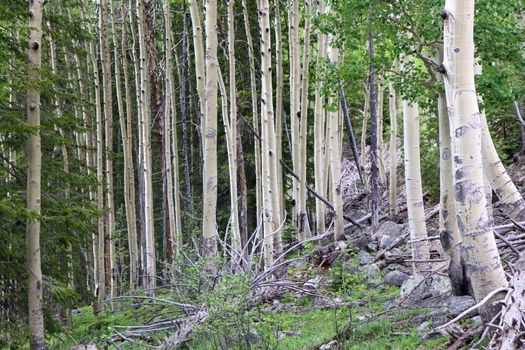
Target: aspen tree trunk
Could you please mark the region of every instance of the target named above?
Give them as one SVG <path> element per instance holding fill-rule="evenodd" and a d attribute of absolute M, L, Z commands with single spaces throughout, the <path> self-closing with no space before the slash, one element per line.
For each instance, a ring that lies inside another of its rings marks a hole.
<path fill-rule="evenodd" d="M 452 175 L 452 145 L 450 123 L 447 108 L 445 94 L 439 90 L 437 97 L 439 132 L 440 160 L 440 210 L 439 223 L 440 239 L 447 258 L 448 269 L 448 273 L 451 283 L 452 291 L 454 295 L 463 295 L 468 294 L 468 283 L 465 279 L 464 271 L 461 258 L 461 237 L 458 226 L 456 209 L 454 198 L 454 184 Z M 441 63 L 443 60 L 443 47 L 438 50 L 436 60 Z"/>
<path fill-rule="evenodd" d="M 384 140 L 383 136 L 384 126 L 384 110 L 383 112 L 384 104 L 384 81 L 381 75 L 378 80 L 377 93 L 377 141 L 378 164 L 379 176 L 381 185 L 386 186 L 387 181 L 386 176 L 386 172 L 384 158 Z"/>
<path fill-rule="evenodd" d="M 211 258 L 210 263 L 214 264 L 214 260 L 217 253 L 217 244 L 216 240 L 217 230 L 216 216 L 217 202 L 217 90 L 218 72 L 217 49 L 217 0 L 206 0 L 205 30 L 206 34 L 206 99 L 205 128 L 203 132 L 204 140 L 203 187 L 203 224 L 202 228 L 203 234 L 203 252 L 204 256 Z M 215 267 L 211 266 L 213 273 Z"/>
<path fill-rule="evenodd" d="M 309 82 L 309 59 L 311 6 L 309 0 L 305 0 L 305 11 L 304 38 L 303 55 L 302 70 L 301 99 L 300 114 L 297 121 L 299 128 L 299 139 L 297 156 L 298 156 L 296 173 L 299 175 L 299 187 L 297 191 L 297 199 L 296 203 L 297 209 L 297 217 L 296 221 L 298 226 L 299 240 L 303 240 L 312 236 L 311 235 L 306 208 L 306 204 L 307 194 L 306 190 L 307 178 L 307 132 L 308 106 L 309 98 L 308 94 Z"/>
<path fill-rule="evenodd" d="M 397 127 L 397 102 L 396 93 L 391 80 L 389 83 L 389 105 L 390 127 L 391 127 L 390 134 L 390 142 L 389 146 L 390 162 L 389 185 L 389 212 L 391 216 L 397 214 L 398 210 L 397 205 Z"/>
<path fill-rule="evenodd" d="M 365 99 L 363 111 L 363 117 L 361 133 L 361 165 L 364 183 L 363 184 L 365 189 L 368 190 L 369 188 L 367 172 L 366 168 L 368 156 L 366 149 L 367 128 L 369 113 L 369 106 L 370 102 L 369 91 L 365 86 Z"/>
<path fill-rule="evenodd" d="M 281 212 L 279 220 L 284 221 L 285 195 L 284 197 L 283 169 L 280 165 L 281 160 L 283 159 L 282 142 L 283 106 L 283 93 L 284 89 L 283 70 L 283 46 L 282 39 L 281 16 L 281 4 L 280 0 L 274 0 L 274 9 L 275 13 L 274 24 L 275 37 L 276 61 L 276 86 L 275 109 L 275 122 L 276 134 L 275 132 L 277 152 L 276 150 L 278 167 L 277 171 L 279 196 Z"/>
<path fill-rule="evenodd" d="M 156 282 L 155 276 L 156 272 L 155 245 L 153 209 L 151 141 L 151 120 L 149 79 L 147 53 L 145 35 L 144 0 L 136 0 L 136 5 L 138 24 L 139 54 L 140 54 L 139 64 L 140 76 L 140 102 L 141 114 L 140 125 L 141 123 L 139 140 L 142 152 L 142 171 L 144 175 L 144 223 L 143 223 L 145 246 L 145 259 L 144 263 L 145 285 L 146 289 L 154 289 Z"/>
<path fill-rule="evenodd" d="M 322 82 L 318 80 L 315 87 L 314 128 L 314 159 L 315 189 L 321 196 L 326 197 L 326 192 L 325 192 L 327 180 L 324 164 L 327 155 L 326 148 L 325 130 L 326 120 L 326 112 L 324 106 L 325 100 L 321 93 Z M 326 57 L 326 34 L 319 31 L 317 35 L 318 39 L 317 56 L 316 70 L 321 73 Z M 316 231 L 318 235 L 324 233 L 326 227 L 325 216 L 326 218 L 325 204 L 320 200 L 316 198 Z M 320 0 L 317 2 L 318 8 L 318 15 L 324 15 L 325 11 L 325 0 Z"/>
<path fill-rule="evenodd" d="M 378 138 L 377 134 L 378 130 L 377 123 L 377 98 L 375 82 L 375 70 L 373 62 L 375 53 L 374 42 L 373 29 L 372 10 L 370 16 L 369 50 L 370 59 L 369 74 L 370 104 L 370 112 L 371 140 L 370 151 L 371 173 L 371 199 L 370 203 L 371 211 L 371 224 L 373 232 L 379 227 L 379 183 L 378 154 L 377 150 L 378 146 Z"/>
<path fill-rule="evenodd" d="M 328 145 L 329 163 L 331 183 L 332 198 L 332 202 L 334 206 L 335 223 L 334 224 L 334 240 L 336 240 L 344 234 L 343 203 L 341 188 L 341 155 L 339 117 L 338 108 L 337 110 L 328 112 L 328 123 L 329 133 L 327 139 Z M 329 35 L 328 38 L 328 58 L 330 63 L 337 66 L 339 59 L 339 48 L 333 46 L 335 45 L 333 38 Z M 336 98 L 330 96 L 329 105 L 336 106 L 340 106 Z"/>
<path fill-rule="evenodd" d="M 419 120 L 419 108 L 417 103 L 403 100 L 403 121 L 405 174 L 406 194 L 408 216 L 410 235 L 411 240 L 421 240 L 412 244 L 412 256 L 414 260 L 429 260 L 430 256 L 429 243 L 427 239 L 427 235 L 422 188 L 420 162 L 420 143 Z M 413 263 L 413 269 L 415 273 L 428 269 L 428 265 L 420 263 Z"/>
<path fill-rule="evenodd" d="M 452 154 L 457 216 L 464 250 L 465 265 L 476 301 L 480 301 L 494 289 L 508 286 L 501 263 L 493 232 L 490 228 L 493 224 L 488 215 L 486 205 L 486 198 L 483 191 L 483 174 L 482 167 L 480 117 L 474 79 L 474 43 L 473 39 L 474 17 L 474 1 L 447 0 L 444 13 L 446 15 L 444 30 L 444 65 L 447 71 L 445 81 L 448 109 L 450 114 L 453 150 Z M 498 308 L 489 302 L 481 309 L 484 319 L 490 320 Z"/>
<path fill-rule="evenodd" d="M 201 143 L 204 150 L 205 145 L 206 125 L 205 126 L 206 119 L 206 78 L 204 44 L 204 36 L 202 30 L 202 26 L 199 3 L 197 0 L 190 0 L 190 13 L 192 25 L 193 35 L 194 59 L 195 63 L 196 83 L 199 104 L 200 118 L 200 123 Z"/>
<path fill-rule="evenodd" d="M 101 214 L 104 209 L 104 176 L 103 169 L 104 159 L 102 105 L 100 98 L 100 82 L 99 71 L 96 46 L 91 41 L 89 45 L 91 61 L 93 69 L 94 92 L 95 96 L 96 132 L 95 142 L 96 146 L 96 167 L 97 189 L 97 209 Z M 104 245 L 105 225 L 103 216 L 99 213 L 97 228 L 98 226 L 96 244 L 94 241 L 94 256 L 96 259 L 96 300 L 93 305 L 93 310 L 94 314 L 98 314 L 103 310 L 102 301 L 105 297 L 105 281 L 104 258 Z"/>
<path fill-rule="evenodd" d="M 238 167 L 237 152 L 237 114 L 236 91 L 236 76 L 235 53 L 235 35 L 234 12 L 234 0 L 228 0 L 227 6 L 228 10 L 228 49 L 229 71 L 230 114 L 229 117 L 229 134 L 227 133 L 230 145 L 231 156 L 229 156 L 230 178 L 231 213 L 232 241 L 232 246 L 233 250 L 240 254 L 242 250 L 242 244 L 240 230 L 238 208 L 238 192 L 237 171 Z M 224 119 L 228 119 L 228 116 L 223 116 Z"/>
<path fill-rule="evenodd" d="M 115 290 L 114 272 L 115 268 L 115 249 L 113 239 L 115 231 L 115 217 L 113 197 L 113 163 L 112 159 L 113 147 L 113 135 L 112 94 L 112 89 L 110 47 L 108 34 L 108 30 L 105 0 L 99 1 L 99 26 L 101 41 L 100 55 L 101 61 L 103 80 L 103 88 L 105 135 L 105 190 L 106 201 L 105 206 L 105 228 L 106 282 L 110 286 L 109 295 L 110 299 L 114 296 Z"/>
<path fill-rule="evenodd" d="M 133 133 L 132 126 L 132 93 L 129 81 L 127 46 L 127 26 L 125 22 L 125 1 L 122 1 L 121 12 L 123 21 L 122 25 L 121 42 L 125 92 L 126 110 L 125 123 L 121 120 L 121 129 L 123 141 L 123 147 L 125 144 L 124 155 L 125 176 L 127 179 L 127 188 L 126 181 L 124 182 L 126 197 L 129 202 L 125 203 L 126 207 L 128 236 L 129 258 L 129 276 L 130 290 L 133 291 L 137 284 L 138 252 L 137 233 L 136 216 L 135 179 L 132 147 L 133 143 L 132 137 Z"/>
<path fill-rule="evenodd" d="M 244 24 L 247 39 L 249 60 L 250 74 L 250 79 L 251 99 L 252 109 L 253 127 L 256 133 L 260 135 L 260 127 L 259 114 L 257 106 L 258 105 L 256 76 L 255 65 L 255 55 L 252 38 L 247 7 L 246 0 L 242 0 Z M 255 167 L 256 189 L 256 226 L 258 227 L 262 219 L 262 187 L 261 156 L 261 141 L 256 137 L 254 137 L 254 159 Z M 282 74 L 279 76 L 279 65 L 277 66 L 278 72 L 278 82 L 280 76 L 282 82 Z M 277 109 L 279 106 L 279 93 L 277 96 Z M 281 109 L 280 111 L 282 116 L 282 90 L 281 93 Z M 276 42 L 277 48 L 281 45 L 281 41 Z M 279 124 L 276 126 L 280 129 Z M 277 87 L 279 90 L 279 85 Z"/>
<path fill-rule="evenodd" d="M 179 172 L 176 123 L 176 108 L 175 87 L 173 74 L 172 59 L 173 35 L 171 28 L 171 8 L 169 0 L 165 0 L 163 6 L 165 29 L 165 87 L 164 130 L 165 170 L 168 220 L 169 230 L 167 233 L 167 259 L 170 264 L 177 255 L 180 248 L 182 228 L 180 217 L 181 213 L 179 195 Z"/>
<path fill-rule="evenodd" d="M 240 232 L 241 244 L 244 248 L 249 239 L 248 234 L 248 216 L 247 218 L 248 205 L 247 192 L 248 194 L 244 155 L 241 133 L 239 128 L 237 128 L 237 133 L 236 138 L 237 148 L 238 170 L 239 196 L 239 220 Z M 245 254 L 249 253 L 245 249 Z"/>
<path fill-rule="evenodd" d="M 480 117 L 481 129 L 481 147 L 483 163 L 483 169 L 493 189 L 503 206 L 503 210 L 514 220 L 521 221 L 525 220 L 525 201 L 506 170 L 499 157 L 488 128 L 485 112 L 481 111 Z"/>
<path fill-rule="evenodd" d="M 43 309 L 43 287 L 41 265 L 40 242 L 41 187 L 41 157 L 40 114 L 41 105 L 39 87 L 35 90 L 34 86 L 39 86 L 41 75 L 42 22 L 44 1 L 38 0 L 29 2 L 29 27 L 30 31 L 28 43 L 29 49 L 28 58 L 29 62 L 28 73 L 28 80 L 31 84 L 27 94 L 27 124 L 34 127 L 36 131 L 30 135 L 27 140 L 27 210 L 31 213 L 31 217 L 27 219 L 26 230 L 26 246 L 28 265 L 28 321 L 31 332 L 31 340 L 30 345 L 31 349 L 45 349 Z"/>
<path fill-rule="evenodd" d="M 290 94 L 290 117 L 292 149 L 292 157 L 293 169 L 296 174 L 300 173 L 300 145 L 299 135 L 300 133 L 301 108 L 300 103 L 301 88 L 300 55 L 300 44 L 299 27 L 300 25 L 298 0 L 288 0 L 289 34 L 289 54 L 290 70 L 289 74 Z M 298 224 L 296 218 L 301 210 L 299 206 L 299 193 L 301 185 L 298 179 L 292 178 L 292 197 L 294 204 L 292 213 L 296 223 Z"/>
<path fill-rule="evenodd" d="M 277 188 L 278 184 L 277 177 L 277 158 L 275 152 L 276 148 L 275 137 L 275 128 L 273 104 L 273 88 L 272 84 L 271 51 L 270 18 L 269 0 L 260 0 L 259 18 L 261 33 L 261 79 L 262 83 L 261 100 L 262 122 L 262 147 L 263 199 L 264 252 L 263 256 L 265 268 L 269 267 L 273 263 L 274 257 L 274 253 L 279 254 L 282 250 L 282 239 L 279 228 L 280 224 L 280 202 Z"/>

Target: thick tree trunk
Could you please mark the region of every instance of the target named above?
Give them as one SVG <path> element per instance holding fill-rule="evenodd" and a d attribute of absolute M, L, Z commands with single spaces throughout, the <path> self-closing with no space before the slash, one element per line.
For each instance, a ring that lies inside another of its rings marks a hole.
<path fill-rule="evenodd" d="M 446 15 L 444 31 L 444 65 L 447 71 L 445 82 L 447 98 L 447 106 L 450 114 L 453 150 L 452 154 L 457 215 L 463 246 L 463 256 L 475 299 L 479 302 L 494 289 L 508 286 L 500 259 L 494 236 L 490 228 L 493 224 L 488 215 L 486 205 L 486 198 L 483 191 L 483 164 L 481 148 L 481 124 L 474 79 L 474 43 L 473 39 L 474 17 L 474 1 L 447 0 L 444 13 Z M 484 318 L 490 320 L 498 307 L 489 302 L 482 309 Z"/>
<path fill-rule="evenodd" d="M 41 160 L 42 162 L 40 128 L 40 93 L 38 89 L 30 88 L 27 93 L 27 124 L 38 129 L 27 138 L 27 210 L 33 215 L 27 220 L 26 233 L 26 245 L 28 265 L 28 320 L 31 331 L 31 349 L 45 349 L 43 309 L 43 287 L 41 265 L 40 242 L 40 221 L 39 217 L 41 212 Z M 29 53 L 28 81 L 32 84 L 31 87 L 38 86 L 41 79 L 42 32 L 43 0 L 37 0 L 29 2 L 29 27 L 30 31 L 28 43 Z"/>

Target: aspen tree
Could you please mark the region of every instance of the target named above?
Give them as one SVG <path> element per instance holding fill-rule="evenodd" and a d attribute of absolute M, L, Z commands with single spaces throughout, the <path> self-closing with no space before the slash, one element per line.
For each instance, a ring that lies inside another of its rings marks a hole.
<path fill-rule="evenodd" d="M 206 118 L 206 75 L 204 45 L 204 36 L 202 30 L 202 25 L 199 4 L 198 0 L 190 0 L 190 13 L 192 25 L 193 37 L 194 58 L 195 64 L 196 84 L 199 104 L 200 118 L 200 123 L 201 143 L 204 150 L 205 144 L 206 124 L 205 126 Z"/>
<path fill-rule="evenodd" d="M 110 0 L 110 11 L 112 39 L 114 48 L 115 82 L 115 88 L 116 92 L 119 122 L 122 140 L 124 167 L 124 205 L 125 209 L 128 234 L 129 235 L 133 228 L 131 226 L 135 224 L 130 221 L 134 220 L 134 213 L 131 213 L 131 202 L 135 200 L 130 197 L 130 186 L 134 186 L 134 183 L 130 183 L 130 174 L 129 176 L 130 167 L 129 163 L 133 161 L 131 153 L 131 149 L 127 135 L 128 131 L 127 130 L 126 116 L 124 110 L 124 103 L 122 95 L 122 87 L 120 67 L 120 56 L 124 58 L 125 54 L 124 50 L 122 55 L 119 55 L 119 45 L 117 38 L 115 20 L 115 7 L 114 0 Z M 131 252 L 130 255 L 130 265 L 134 263 L 131 258 Z M 125 30 L 125 23 L 122 27 L 123 33 Z M 129 244 L 129 251 L 131 251 L 131 244 Z M 129 238 L 127 242 L 131 242 Z M 124 46 L 127 43 L 123 42 Z"/>
<path fill-rule="evenodd" d="M 252 109 L 253 127 L 256 133 L 260 135 L 260 125 L 259 114 L 257 106 L 258 105 L 255 63 L 255 55 L 249 20 L 247 5 L 246 0 L 242 0 L 244 25 L 248 47 L 248 53 L 250 73 L 250 85 Z M 254 158 L 255 168 L 256 190 L 256 209 L 257 225 L 258 227 L 262 217 L 262 187 L 261 156 L 261 141 L 256 137 L 254 137 Z M 276 44 L 277 50 L 281 44 L 280 39 Z M 276 112 L 282 112 L 282 92 L 281 95 L 281 109 Z M 277 95 L 277 109 L 279 106 L 279 95 Z M 282 74 L 277 76 L 278 82 L 280 77 L 282 81 Z M 279 64 L 277 67 L 279 74 Z M 279 85 L 276 87 L 279 89 Z"/>
<path fill-rule="evenodd" d="M 203 131 L 204 142 L 203 185 L 203 222 L 202 226 L 203 236 L 203 250 L 204 256 L 214 259 L 217 254 L 217 244 L 216 240 L 217 230 L 216 214 L 217 204 L 217 93 L 218 70 L 217 51 L 217 0 L 206 0 L 205 30 L 206 34 L 206 56 L 205 60 L 206 66 L 206 97 L 205 128 Z"/>
<path fill-rule="evenodd" d="M 274 0 L 274 8 L 275 14 L 274 23 L 276 59 L 276 86 L 275 109 L 275 122 L 276 134 L 275 132 L 277 151 L 276 150 L 277 157 L 278 169 L 277 169 L 279 197 L 280 199 L 280 208 L 282 208 L 280 215 L 280 221 L 284 220 L 285 197 L 283 193 L 284 189 L 283 176 L 283 169 L 279 164 L 282 160 L 283 156 L 282 147 L 282 143 L 283 107 L 283 93 L 284 89 L 283 70 L 283 45 L 282 40 L 281 15 L 281 4 L 280 0 Z"/>
<path fill-rule="evenodd" d="M 141 109 L 140 128 L 140 146 L 142 153 L 142 171 L 144 175 L 144 213 L 143 234 L 145 242 L 144 263 L 145 285 L 146 289 L 151 289 L 155 287 L 156 281 L 155 277 L 156 273 L 155 244 L 154 236 L 152 178 L 151 138 L 151 120 L 150 97 L 149 80 L 145 34 L 144 5 L 144 0 L 136 0 L 136 6 L 138 26 L 139 56 L 140 86 L 140 101 L 139 108 Z"/>
<path fill-rule="evenodd" d="M 454 186 L 452 174 L 452 145 L 450 123 L 447 108 L 445 95 L 442 91 L 438 91 L 437 98 L 437 104 L 439 131 L 440 163 L 440 205 L 439 228 L 441 242 L 447 258 L 448 269 L 448 273 L 451 282 L 452 292 L 456 295 L 464 295 L 467 287 L 464 275 L 463 266 L 461 260 L 461 238 L 457 221 L 457 216 L 454 198 Z M 441 46 L 436 56 L 437 62 L 443 62 L 443 49 Z"/>
<path fill-rule="evenodd" d="M 127 178 L 127 197 L 128 201 L 126 210 L 127 216 L 128 241 L 129 251 L 129 275 L 130 289 L 133 291 L 137 284 L 138 256 L 137 230 L 136 219 L 136 205 L 135 178 L 132 147 L 133 143 L 132 134 L 133 136 L 132 123 L 132 93 L 129 81 L 127 45 L 127 27 L 124 15 L 126 12 L 125 6 L 126 2 L 122 0 L 121 12 L 123 21 L 122 25 L 121 34 L 122 61 L 123 67 L 126 110 L 125 127 L 123 127 L 121 122 L 121 129 L 126 131 L 125 136 L 123 133 L 121 138 L 126 139 L 125 144 L 127 148 L 124 152 L 126 170 L 125 175 Z M 129 9 L 130 13 L 131 16 L 131 9 Z"/>
<path fill-rule="evenodd" d="M 108 34 L 108 30 L 106 10 L 106 0 L 99 1 L 99 17 L 100 43 L 100 57 L 102 69 L 103 89 L 105 136 L 105 202 L 105 206 L 106 216 L 105 221 L 106 273 L 105 271 L 106 283 L 110 286 L 109 295 L 110 298 L 114 297 L 115 289 L 114 271 L 115 267 L 115 249 L 113 239 L 115 232 L 115 217 L 113 197 L 113 136 L 112 89 L 110 47 Z"/>
<path fill-rule="evenodd" d="M 307 134 L 308 106 L 309 98 L 308 94 L 309 82 L 309 56 L 311 18 L 311 6 L 309 0 L 305 0 L 305 11 L 304 38 L 301 87 L 300 111 L 297 122 L 299 126 L 297 161 L 297 168 L 296 172 L 299 176 L 299 187 L 297 191 L 297 199 L 296 203 L 297 209 L 297 222 L 299 234 L 299 240 L 303 240 L 311 236 L 306 209 L 306 187 L 307 179 L 306 175 L 307 165 Z"/>
<path fill-rule="evenodd" d="M 300 99 L 301 95 L 300 46 L 300 38 L 299 31 L 300 21 L 298 0 L 288 0 L 289 39 L 289 54 L 290 70 L 289 74 L 290 96 L 290 117 L 292 152 L 292 157 L 293 169 L 296 174 L 300 173 L 300 167 L 305 166 L 300 163 L 300 142 L 299 138 L 300 130 L 301 110 Z M 293 216 L 296 223 L 298 224 L 296 219 L 301 209 L 299 203 L 300 179 L 292 178 L 292 197 L 295 204 L 293 208 Z"/>
<path fill-rule="evenodd" d="M 96 168 L 97 190 L 96 199 L 97 197 L 97 208 L 101 214 L 104 209 L 104 157 L 102 107 L 102 103 L 100 99 L 100 81 L 99 70 L 96 47 L 93 42 L 89 42 L 89 54 L 92 66 L 93 80 L 95 100 L 96 130 L 95 138 L 96 154 Z M 99 214 L 97 226 L 97 236 L 93 243 L 93 254 L 96 261 L 95 273 L 96 277 L 96 296 L 96 300 L 93 304 L 93 311 L 95 315 L 102 311 L 102 301 L 105 297 L 105 280 L 104 257 L 104 238 L 105 232 L 104 217 Z M 94 31 L 92 26 L 89 26 L 90 32 Z"/>
<path fill-rule="evenodd" d="M 370 97 L 368 88 L 364 88 L 365 99 L 364 97 L 363 118 L 361 132 L 361 138 L 360 142 L 361 152 L 360 151 L 361 157 L 361 165 L 363 176 L 363 182 L 364 188 L 368 190 L 369 186 L 368 182 L 368 178 L 366 168 L 368 156 L 368 153 L 366 149 L 367 129 L 369 114 Z"/>
<path fill-rule="evenodd" d="M 280 224 L 280 201 L 278 195 L 277 167 L 278 167 L 275 151 L 276 147 L 273 102 L 271 56 L 270 13 L 268 0 L 260 0 L 259 18 L 261 33 L 261 101 L 262 123 L 262 159 L 263 189 L 262 193 L 263 199 L 263 207 L 264 251 L 263 258 L 265 268 L 269 267 L 273 262 L 274 253 L 279 254 L 282 250 L 282 239 L 279 228 Z"/>
<path fill-rule="evenodd" d="M 32 214 L 27 218 L 26 231 L 26 245 L 28 265 L 28 321 L 31 332 L 31 349 L 45 349 L 43 309 L 43 286 L 41 266 L 40 241 L 41 188 L 41 165 L 42 161 L 40 127 L 40 113 L 41 107 L 39 85 L 41 78 L 42 32 L 43 0 L 29 1 L 29 23 L 28 58 L 29 62 L 28 73 L 29 88 L 27 92 L 27 125 L 34 127 L 34 132 L 29 135 L 27 141 L 27 211 Z"/>
<path fill-rule="evenodd" d="M 383 135 L 384 129 L 384 90 L 384 81 L 381 75 L 378 80 L 377 93 L 377 142 L 378 164 L 380 183 L 385 187 L 387 182 L 386 177 L 386 173 L 384 157 L 384 139 Z"/>
<path fill-rule="evenodd" d="M 327 137 L 330 173 L 331 183 L 332 201 L 334 208 L 335 221 L 334 226 L 334 240 L 336 240 L 344 234 L 343 203 L 341 188 L 341 152 L 339 120 L 338 105 L 337 99 L 331 96 L 329 100 L 329 107 L 338 109 L 328 111 L 328 126 L 329 132 Z M 327 40 L 328 42 L 328 49 L 327 53 L 330 63 L 337 66 L 339 59 L 340 52 L 339 48 L 335 47 L 336 44 L 332 35 L 329 35 Z"/>
<path fill-rule="evenodd" d="M 373 61 L 374 60 L 375 52 L 372 14 L 372 10 L 370 11 L 369 53 L 370 58 L 369 71 L 370 107 L 371 142 L 370 147 L 371 179 L 371 198 L 370 202 L 371 216 L 371 222 L 372 230 L 375 232 L 379 225 L 379 180 L 378 157 L 377 150 L 378 146 L 377 107 L 377 101 L 375 69 Z"/>
<path fill-rule="evenodd" d="M 232 248 L 239 253 L 242 251 L 242 245 L 239 221 L 238 206 L 237 169 L 238 169 L 237 150 L 237 113 L 236 90 L 236 76 L 235 53 L 235 45 L 234 0 L 228 0 L 227 6 L 228 10 L 228 50 L 229 72 L 230 111 L 229 116 L 223 116 L 223 119 L 228 119 L 229 129 L 226 136 L 229 141 L 230 147 L 229 155 L 230 179 L 231 217 L 232 237 Z"/>
<path fill-rule="evenodd" d="M 321 93 L 322 81 L 318 78 L 315 88 L 314 126 L 314 158 L 315 190 L 322 196 L 326 196 L 326 185 L 328 180 L 325 176 L 326 173 L 324 163 L 327 154 L 326 149 L 325 129 L 326 121 L 326 112 L 324 108 L 324 98 Z M 322 71 L 326 55 L 326 35 L 320 31 L 317 34 L 317 56 L 316 69 L 319 75 Z M 325 219 L 326 215 L 325 208 L 325 204 L 320 200 L 316 198 L 316 230 L 318 235 L 324 233 L 326 226 Z M 320 0 L 317 2 L 318 8 L 318 14 L 322 16 L 325 12 L 325 0 Z"/>
<path fill-rule="evenodd" d="M 166 177 L 167 181 L 166 186 L 169 231 L 167 238 L 167 254 L 168 262 L 172 263 L 180 248 L 181 240 L 182 226 L 180 218 L 181 212 L 179 194 L 179 171 L 176 122 L 176 108 L 175 87 L 173 75 L 172 58 L 173 34 L 171 28 L 171 8 L 169 0 L 165 0 L 163 4 L 164 9 L 165 35 L 165 93 L 164 140 Z"/>
<path fill-rule="evenodd" d="M 397 205 L 397 127 L 397 104 L 396 93 L 392 81 L 389 81 L 389 106 L 390 128 L 391 126 L 390 135 L 389 152 L 390 162 L 389 185 L 389 212 L 391 216 L 398 213 Z"/>
<path fill-rule="evenodd" d="M 492 222 L 487 214 L 486 199 L 483 190 L 483 174 L 482 167 L 480 116 L 474 79 L 474 42 L 473 38 L 474 20 L 474 1 L 447 0 L 443 13 L 445 18 L 444 33 L 444 65 L 447 71 L 444 81 L 451 128 L 453 150 L 452 154 L 456 205 L 458 220 L 464 251 L 463 255 L 466 269 L 476 301 L 480 301 L 493 290 L 502 287 L 506 287 L 507 283 L 492 230 Z M 482 308 L 484 319 L 490 319 L 497 309 L 489 302 Z"/>
<path fill-rule="evenodd" d="M 429 260 L 430 254 L 425 218 L 420 165 L 420 141 L 419 118 L 419 107 L 417 102 L 411 102 L 407 100 L 402 100 L 403 112 L 404 157 L 405 167 L 405 172 L 406 194 L 408 217 L 410 236 L 411 240 L 418 240 L 412 244 L 412 254 L 413 260 Z M 413 268 L 414 272 L 419 272 L 427 269 L 428 265 L 421 263 L 414 263 Z"/>

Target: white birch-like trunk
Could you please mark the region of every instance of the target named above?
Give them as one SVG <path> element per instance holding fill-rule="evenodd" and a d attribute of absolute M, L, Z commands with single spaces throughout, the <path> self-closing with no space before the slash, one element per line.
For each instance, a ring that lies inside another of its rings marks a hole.
<path fill-rule="evenodd" d="M 407 206 L 410 235 L 411 240 L 418 240 L 412 244 L 412 256 L 413 260 L 429 260 L 430 256 L 429 245 L 426 226 L 422 188 L 420 160 L 420 142 L 419 119 L 419 108 L 417 103 L 403 100 L 404 150 L 405 173 L 406 193 Z M 413 270 L 417 272 L 428 269 L 429 264 L 419 263 L 413 263 Z"/>
<path fill-rule="evenodd" d="M 203 223 L 202 227 L 203 235 L 203 255 L 213 260 L 217 254 L 217 244 L 216 240 L 217 232 L 216 214 L 217 204 L 217 106 L 218 71 L 217 50 L 217 0 L 206 0 L 205 30 L 206 34 L 206 53 L 205 57 L 206 69 L 206 102 L 204 138 L 203 187 Z"/>
<path fill-rule="evenodd" d="M 456 207 L 459 227 L 463 244 L 463 257 L 475 299 L 479 301 L 495 289 L 508 286 L 501 263 L 494 236 L 491 228 L 493 224 L 487 212 L 486 199 L 483 188 L 483 169 L 481 133 L 481 123 L 474 79 L 474 42 L 473 38 L 474 20 L 474 0 L 447 0 L 444 13 L 447 14 L 444 29 L 444 65 L 446 69 L 445 83 L 449 116 L 451 122 L 452 152 Z M 484 317 L 490 319 L 496 308 L 489 303 L 482 308 Z"/>
<path fill-rule="evenodd" d="M 327 178 L 324 163 L 327 156 L 326 147 L 325 131 L 326 121 L 326 112 L 324 106 L 325 100 L 321 93 L 322 83 L 317 80 L 315 88 L 314 126 L 314 159 L 315 189 L 321 196 L 326 197 L 326 188 Z M 326 55 L 326 34 L 319 31 L 317 35 L 318 39 L 317 56 L 316 70 L 321 72 L 325 63 Z M 323 234 L 326 228 L 326 217 L 325 204 L 320 200 L 316 198 L 316 230 L 317 234 Z M 325 12 L 325 4 L 324 0 L 319 0 L 317 4 L 318 6 L 318 14 L 322 16 Z"/>
<path fill-rule="evenodd" d="M 43 303 L 43 286 L 41 266 L 40 239 L 40 222 L 38 217 L 41 212 L 41 164 L 42 160 L 40 131 L 38 130 L 27 137 L 27 210 L 33 215 L 27 220 L 26 229 L 26 243 L 28 275 L 28 321 L 31 332 L 31 349 L 45 349 Z M 27 92 L 27 124 L 36 128 L 40 128 L 40 114 L 41 108 L 40 91 L 30 87 L 37 86 L 41 79 L 42 34 L 43 0 L 29 1 L 29 21 L 28 26 L 30 30 L 28 44 L 28 81 L 36 85 L 31 85 Z"/>

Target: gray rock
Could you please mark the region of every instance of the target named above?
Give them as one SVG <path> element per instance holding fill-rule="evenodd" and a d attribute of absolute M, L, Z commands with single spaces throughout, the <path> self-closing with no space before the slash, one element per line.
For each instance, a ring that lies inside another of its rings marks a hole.
<path fill-rule="evenodd" d="M 377 264 L 374 263 L 363 266 L 362 271 L 362 272 L 367 278 L 370 282 L 380 282 L 381 280 L 381 274 L 380 269 Z"/>
<path fill-rule="evenodd" d="M 337 349 L 338 347 L 338 342 L 335 340 L 333 340 L 329 342 L 329 343 L 321 345 L 319 348 L 319 350 L 328 350 Z"/>
<path fill-rule="evenodd" d="M 282 331 L 277 333 L 277 338 L 278 340 L 282 340 L 283 338 L 290 337 L 301 337 L 301 333 L 299 332 L 290 332 Z"/>
<path fill-rule="evenodd" d="M 384 249 L 388 247 L 396 241 L 396 239 L 389 235 L 385 235 L 387 234 L 381 236 L 379 245 L 380 247 L 380 249 Z"/>
<path fill-rule="evenodd" d="M 319 276 L 314 277 L 316 278 L 309 279 L 309 280 L 305 282 L 303 286 L 308 289 L 312 289 L 317 290 L 321 281 L 321 277 Z"/>
<path fill-rule="evenodd" d="M 403 272 L 397 270 L 393 270 L 395 271 L 388 272 L 385 277 L 384 281 L 386 285 L 402 286 L 405 281 L 409 279 L 410 276 Z"/>
<path fill-rule="evenodd" d="M 475 305 L 474 299 L 470 296 L 451 296 L 446 298 L 443 304 L 444 313 L 451 317 L 455 317 L 462 313 L 462 312 Z M 476 314 L 478 312 L 472 312 L 472 316 Z"/>
<path fill-rule="evenodd" d="M 359 258 L 361 264 L 364 265 L 371 263 L 374 259 L 374 257 L 370 254 L 367 252 L 363 250 L 360 250 L 358 254 L 358 258 Z"/>
<path fill-rule="evenodd" d="M 387 235 L 394 238 L 395 239 L 401 236 L 402 234 L 403 229 L 403 225 L 401 225 L 391 221 L 385 221 L 378 229 L 373 236 L 373 238 L 378 239 L 385 235 Z"/>
<path fill-rule="evenodd" d="M 451 291 L 450 281 L 447 276 L 435 275 L 426 278 L 420 275 L 413 275 L 402 284 L 400 294 L 401 298 L 407 297 L 407 301 L 419 301 L 433 297 L 443 295 Z"/>

